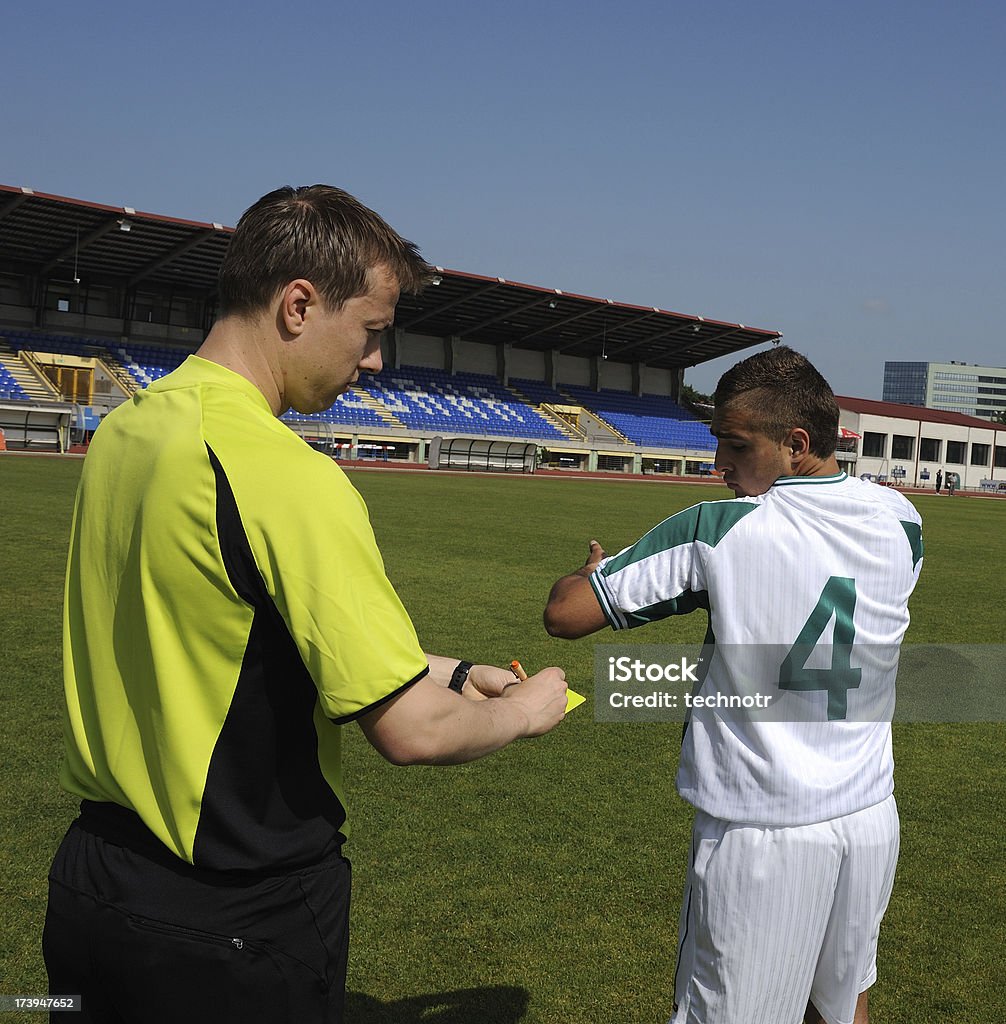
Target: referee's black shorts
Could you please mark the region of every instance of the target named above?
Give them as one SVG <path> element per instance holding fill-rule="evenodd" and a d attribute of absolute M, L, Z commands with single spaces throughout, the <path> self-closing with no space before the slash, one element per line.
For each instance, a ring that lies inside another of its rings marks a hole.
<path fill-rule="evenodd" d="M 81 827 L 80 819 L 71 826 L 57 853 L 50 874 L 43 947 L 51 994 L 81 995 L 82 1015 L 74 1020 L 110 1024 L 196 1024 L 202 1022 L 335 1024 L 342 1021 L 347 959 L 350 863 L 337 853 L 318 864 L 279 875 L 238 878 L 199 871 L 171 857 L 154 860 L 137 851 L 113 843 Z"/>

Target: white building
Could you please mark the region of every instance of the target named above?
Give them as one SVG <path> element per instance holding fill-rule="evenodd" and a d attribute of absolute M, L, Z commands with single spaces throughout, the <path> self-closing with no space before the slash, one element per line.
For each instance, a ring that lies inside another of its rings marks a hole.
<path fill-rule="evenodd" d="M 840 428 L 859 436 L 840 441 L 838 459 L 850 475 L 867 475 L 906 486 L 933 487 L 937 470 L 959 474 L 961 488 L 977 490 L 1006 486 L 1006 425 L 965 415 L 887 402 L 837 396 L 840 411 Z"/>

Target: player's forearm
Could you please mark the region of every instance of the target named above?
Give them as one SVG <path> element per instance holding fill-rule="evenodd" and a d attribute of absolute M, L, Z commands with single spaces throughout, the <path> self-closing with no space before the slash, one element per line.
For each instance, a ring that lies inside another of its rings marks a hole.
<path fill-rule="evenodd" d="M 601 545 L 595 540 L 590 540 L 588 547 L 588 558 L 583 566 L 557 580 L 551 591 L 543 616 L 546 631 L 553 636 L 566 639 L 576 639 L 597 631 L 607 625 L 607 620 L 601 608 L 590 582 L 590 577 L 607 557 Z"/>
<path fill-rule="evenodd" d="M 576 639 L 597 631 L 605 626 L 607 622 L 588 578 L 589 573 L 581 569 L 558 580 L 552 588 L 543 615 L 543 619 L 546 630 L 551 636 L 567 639 Z"/>

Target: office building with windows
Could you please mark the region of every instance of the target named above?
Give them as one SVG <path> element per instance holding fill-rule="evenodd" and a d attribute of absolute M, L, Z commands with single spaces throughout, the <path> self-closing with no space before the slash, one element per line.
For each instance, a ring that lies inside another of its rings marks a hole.
<path fill-rule="evenodd" d="M 852 475 L 871 478 L 881 483 L 912 487 L 932 487 L 938 470 L 944 479 L 948 473 L 955 474 L 960 490 L 1006 492 L 1006 425 L 957 413 L 926 409 L 904 404 L 837 396 L 840 412 L 840 437 L 836 454 L 841 467 Z"/>
<path fill-rule="evenodd" d="M 1006 410 L 1006 367 L 987 367 L 952 361 L 944 363 L 927 362 L 885 361 L 883 401 L 918 406 L 985 419 L 989 419 Z"/>

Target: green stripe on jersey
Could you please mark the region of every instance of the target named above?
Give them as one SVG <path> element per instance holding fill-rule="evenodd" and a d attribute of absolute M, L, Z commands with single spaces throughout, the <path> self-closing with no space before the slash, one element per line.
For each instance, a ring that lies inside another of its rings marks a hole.
<path fill-rule="evenodd" d="M 924 548 L 921 524 L 902 520 L 901 524 L 905 531 L 911 545 L 913 558 L 913 569 L 924 556 Z"/>
<path fill-rule="evenodd" d="M 659 603 L 630 612 L 622 612 L 623 616 L 629 628 L 665 619 L 673 615 L 687 614 L 701 608 L 708 611 L 709 607 L 708 593 L 704 591 L 685 591 L 678 596 Z"/>
<path fill-rule="evenodd" d="M 653 528 L 633 545 L 611 559 L 599 572 L 606 577 L 644 559 L 681 545 L 698 541 L 714 548 L 739 521 L 760 506 L 741 498 L 714 502 L 704 502 L 675 514 Z"/>

